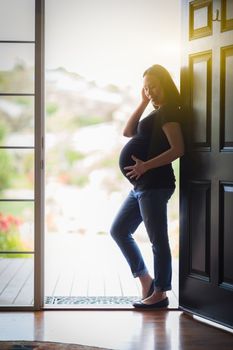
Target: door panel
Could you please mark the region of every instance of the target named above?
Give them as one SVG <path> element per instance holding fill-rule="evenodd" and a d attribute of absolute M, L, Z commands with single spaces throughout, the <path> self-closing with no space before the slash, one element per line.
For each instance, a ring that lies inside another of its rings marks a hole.
<path fill-rule="evenodd" d="M 191 40 L 202 37 L 207 36 L 212 34 L 212 1 L 210 0 L 207 0 L 203 1 L 194 1 L 190 2 L 189 13 L 189 21 L 190 25 L 189 34 L 189 39 Z"/>
<path fill-rule="evenodd" d="M 199 182 L 190 182 L 189 203 L 190 207 L 189 218 L 190 247 L 191 247 L 189 274 L 198 278 L 203 279 L 208 282 L 210 281 L 210 236 L 210 182 L 199 181 Z"/>
<path fill-rule="evenodd" d="M 233 113 L 232 95 L 233 77 L 233 45 L 221 48 L 221 63 L 220 86 L 220 99 L 221 117 L 220 121 L 221 129 L 221 150 L 233 150 L 233 117 L 232 119 Z"/>
<path fill-rule="evenodd" d="M 233 328 L 233 289 L 232 285 L 233 269 L 232 251 L 233 241 L 232 227 L 233 189 L 233 105 L 232 101 L 233 81 L 233 62 L 232 55 L 233 33 L 229 23 L 231 16 L 229 2 L 217 0 L 213 1 L 197 0 L 195 1 L 183 1 L 182 5 L 183 39 L 183 45 L 181 79 L 181 93 L 184 105 L 184 117 L 183 124 L 186 146 L 186 152 L 181 161 L 180 189 L 180 276 L 179 305 L 183 309 Z M 223 30 L 220 18 L 224 19 L 224 15 L 228 24 Z"/>
<path fill-rule="evenodd" d="M 222 240 L 220 244 L 220 260 L 219 264 L 220 268 L 220 286 L 227 289 L 233 290 L 233 268 L 232 270 L 233 262 L 232 246 L 233 242 L 232 234 L 233 220 L 232 212 L 233 204 L 233 183 L 221 183 L 220 192 L 220 225 L 222 228 Z"/>
<path fill-rule="evenodd" d="M 191 95 L 191 107 L 193 112 L 192 117 L 193 115 L 192 123 L 193 133 L 192 133 L 195 146 L 200 147 L 210 147 L 211 108 L 212 96 L 211 90 L 212 82 L 212 51 L 206 51 L 189 56 L 190 77 Z M 200 90 L 200 86 L 202 87 Z"/>
<path fill-rule="evenodd" d="M 221 5 L 221 16 L 222 20 L 221 21 L 221 30 L 222 32 L 226 31 L 231 30 L 233 29 L 233 4 L 232 0 L 222 0 Z"/>

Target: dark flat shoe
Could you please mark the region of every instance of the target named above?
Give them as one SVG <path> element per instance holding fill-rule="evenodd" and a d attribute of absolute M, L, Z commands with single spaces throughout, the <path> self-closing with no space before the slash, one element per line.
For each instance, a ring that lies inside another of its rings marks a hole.
<path fill-rule="evenodd" d="M 138 309 L 157 309 L 167 307 L 169 305 L 169 301 L 167 296 L 166 298 L 156 303 L 150 304 L 146 304 L 141 301 L 137 301 L 133 303 L 133 306 Z"/>
<path fill-rule="evenodd" d="M 154 279 L 153 279 L 149 290 L 145 298 L 145 299 L 149 297 L 150 295 L 151 297 L 151 295 L 154 291 Z"/>

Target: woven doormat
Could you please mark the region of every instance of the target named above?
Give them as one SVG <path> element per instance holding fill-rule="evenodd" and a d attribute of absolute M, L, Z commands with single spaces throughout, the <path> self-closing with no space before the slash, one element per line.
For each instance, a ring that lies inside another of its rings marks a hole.
<path fill-rule="evenodd" d="M 126 305 L 131 306 L 134 301 L 138 299 L 138 297 L 136 296 L 126 296 L 128 297 L 122 296 L 88 296 L 83 297 L 81 296 L 73 297 L 61 296 L 57 296 L 51 297 L 49 296 L 45 298 L 45 305 L 53 304 L 66 305 L 119 305 Z"/>
<path fill-rule="evenodd" d="M 70 344 L 63 343 L 49 342 L 41 342 L 19 341 L 0 341 L 0 350 L 112 350 L 110 349 L 82 345 Z"/>

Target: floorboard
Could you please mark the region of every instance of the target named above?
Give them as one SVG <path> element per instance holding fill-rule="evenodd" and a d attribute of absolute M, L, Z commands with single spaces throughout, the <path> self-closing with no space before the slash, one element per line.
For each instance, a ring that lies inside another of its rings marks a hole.
<path fill-rule="evenodd" d="M 148 311 L 144 312 L 134 311 L 80 311 L 57 311 L 27 312 L 4 312 L 0 313 L 0 340 L 30 340 L 51 341 L 71 343 L 102 347 L 115 350 L 205 350 L 209 349 L 214 350 L 232 350 L 233 346 L 233 334 L 224 331 L 202 323 L 179 311 Z"/>

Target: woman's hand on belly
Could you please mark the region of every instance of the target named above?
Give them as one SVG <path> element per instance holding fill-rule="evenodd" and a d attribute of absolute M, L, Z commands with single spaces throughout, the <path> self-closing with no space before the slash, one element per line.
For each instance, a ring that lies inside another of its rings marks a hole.
<path fill-rule="evenodd" d="M 130 170 L 125 175 L 131 179 L 133 179 L 138 180 L 147 170 L 145 163 L 145 162 L 137 158 L 133 155 L 131 157 L 135 162 L 135 164 L 133 165 L 124 167 L 125 170 Z"/>

